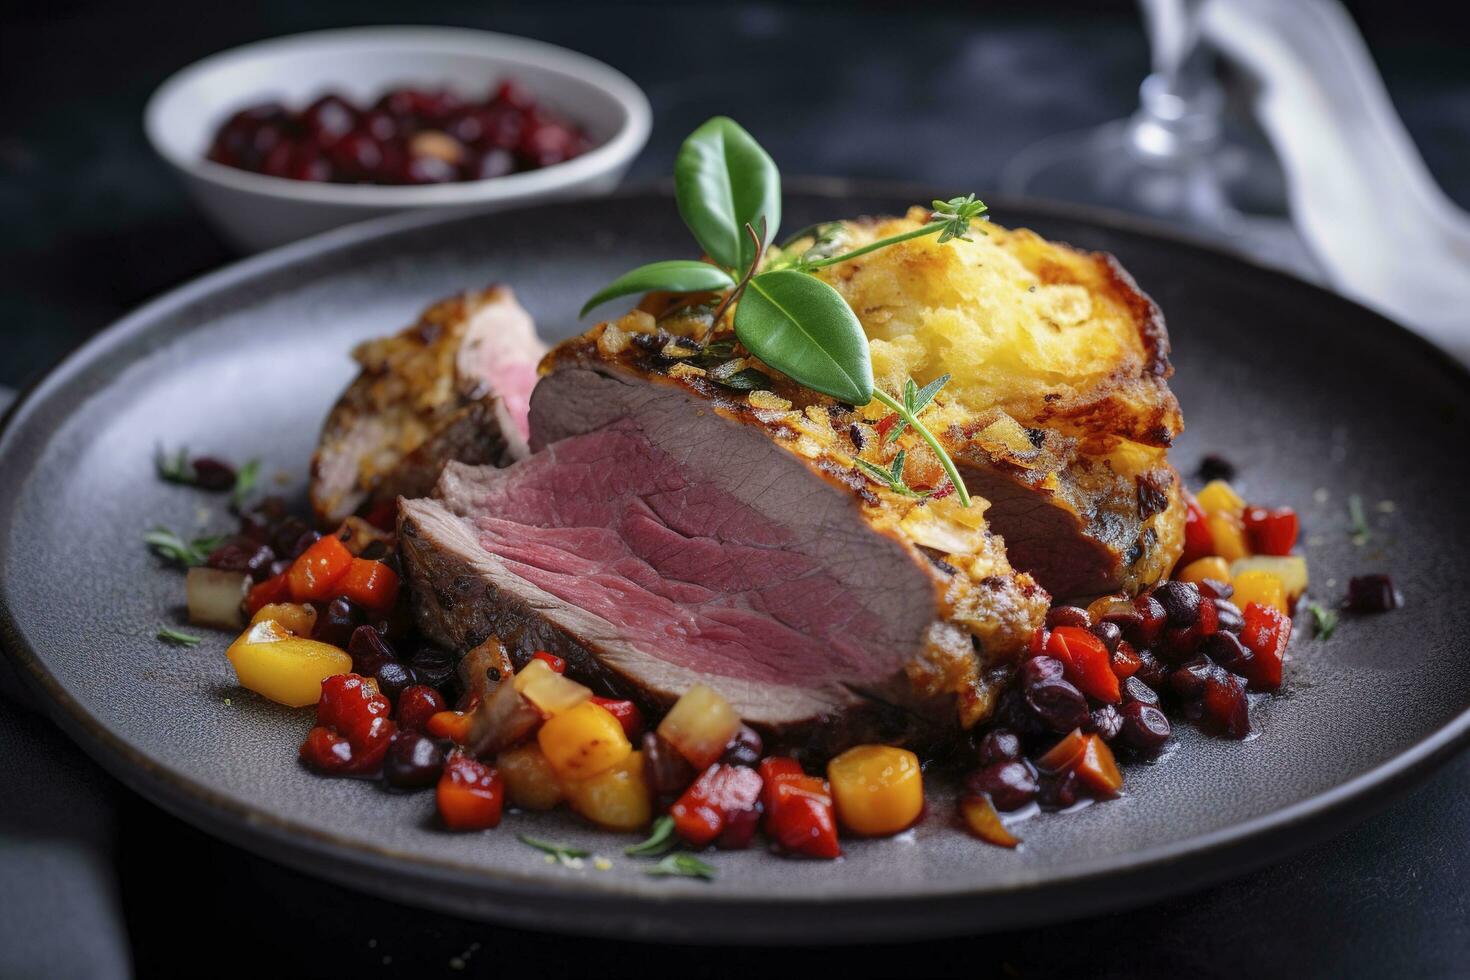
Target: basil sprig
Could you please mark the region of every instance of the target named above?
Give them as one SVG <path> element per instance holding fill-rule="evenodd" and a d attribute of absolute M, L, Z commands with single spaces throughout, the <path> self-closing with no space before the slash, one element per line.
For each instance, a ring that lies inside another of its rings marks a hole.
<path fill-rule="evenodd" d="M 716 325 L 733 304 L 736 337 L 758 359 L 805 387 L 858 407 L 877 399 L 900 418 L 891 438 L 910 427 L 935 452 L 964 507 L 970 498 L 953 462 L 936 437 L 919 421 L 919 415 L 948 379 L 943 377 L 920 389 L 909 379 L 900 401 L 874 385 L 868 340 L 856 315 L 836 290 L 812 272 L 906 240 L 936 234 L 941 243 L 957 238 L 966 240 L 972 224 L 987 208 L 973 194 L 932 203 L 931 220 L 920 227 L 833 255 L 840 244 L 835 236 L 795 258 L 782 255 L 777 262 L 765 264 L 769 244 L 775 239 L 781 218 L 780 175 L 773 161 L 748 132 L 727 117 L 712 117 L 684 142 L 675 163 L 676 199 L 681 216 L 711 261 L 661 261 L 633 269 L 593 296 L 582 310 L 583 315 L 605 300 L 646 291 L 690 292 L 727 291 L 713 317 Z M 888 469 L 882 481 L 891 488 L 904 484 Z"/>

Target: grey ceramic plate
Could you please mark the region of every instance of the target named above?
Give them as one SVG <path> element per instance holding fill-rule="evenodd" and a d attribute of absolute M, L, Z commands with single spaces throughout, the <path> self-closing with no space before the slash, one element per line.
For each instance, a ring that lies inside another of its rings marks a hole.
<path fill-rule="evenodd" d="M 1462 610 L 1470 585 L 1464 488 L 1470 480 L 1470 378 L 1440 353 L 1381 318 L 1313 287 L 1194 245 L 1063 210 L 996 206 L 997 220 L 1117 254 L 1166 311 L 1176 351 L 1176 385 L 1189 429 L 1174 458 L 1185 472 L 1207 451 L 1236 460 L 1247 493 L 1301 509 L 1316 594 L 1332 600 L 1353 573 L 1389 569 L 1409 600 L 1401 613 L 1346 621 L 1328 642 L 1297 639 L 1285 694 L 1256 707 L 1257 738 L 1238 744 L 1185 732 L 1167 759 L 1130 770 L 1124 799 L 1023 824 L 1024 848 L 1012 853 L 972 841 L 936 811 L 919 829 L 896 840 L 854 843 L 840 863 L 799 863 L 755 851 L 715 855 L 716 883 L 650 878 L 620 852 L 625 840 L 585 830 L 570 817 L 511 815 L 497 832 L 456 836 L 434 829 L 432 795 L 393 796 L 368 783 L 314 779 L 293 762 L 311 713 L 286 711 L 235 688 L 220 635 L 191 650 L 155 642 L 158 625 L 178 620 L 183 580 L 148 556 L 139 537 L 150 526 L 226 528 L 221 500 L 156 481 L 150 460 L 156 443 L 263 460 L 297 491 L 322 415 L 351 374 L 350 345 L 405 325 L 430 300 L 466 287 L 509 281 L 552 338 L 572 332 L 580 300 L 628 266 L 687 253 L 690 244 L 667 195 L 647 194 L 484 217 L 406 219 L 349 229 L 247 261 L 171 293 L 97 337 L 28 395 L 0 437 L 0 636 L 64 728 L 121 778 L 163 806 L 240 845 L 368 890 L 473 916 L 578 932 L 717 941 L 878 939 L 977 931 L 1074 915 L 1187 889 L 1267 861 L 1332 831 L 1384 801 L 1458 746 L 1470 724 L 1470 668 Z M 788 196 L 787 226 L 856 213 L 887 213 L 930 196 L 911 189 L 832 186 Z M 611 870 L 559 868 L 515 840 L 518 830 L 578 843 L 613 858 Z M 1374 530 L 1367 545 L 1353 546 L 1344 501 L 1361 494 Z"/>

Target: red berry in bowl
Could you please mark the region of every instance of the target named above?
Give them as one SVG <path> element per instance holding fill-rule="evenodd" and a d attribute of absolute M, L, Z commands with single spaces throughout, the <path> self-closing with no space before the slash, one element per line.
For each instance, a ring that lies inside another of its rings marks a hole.
<path fill-rule="evenodd" d="M 300 121 L 306 133 L 321 147 L 328 147 L 353 130 L 358 124 L 359 114 L 356 108 L 336 94 L 326 94 L 310 104 L 301 114 Z"/>

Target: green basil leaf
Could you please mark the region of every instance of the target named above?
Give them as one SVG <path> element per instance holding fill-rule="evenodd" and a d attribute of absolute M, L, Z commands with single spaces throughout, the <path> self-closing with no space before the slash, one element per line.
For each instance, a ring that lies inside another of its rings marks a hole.
<path fill-rule="evenodd" d="M 744 230 L 747 223 L 759 231 L 763 217 L 767 244 L 775 238 L 781 218 L 780 172 L 768 154 L 743 128 L 727 117 L 717 116 L 707 121 L 692 133 L 682 146 L 675 163 L 675 185 L 678 208 L 687 226 L 706 253 L 725 269 L 747 270 L 754 259 L 755 245 Z"/>
<path fill-rule="evenodd" d="M 736 284 L 723 270 L 704 262 L 689 260 L 669 260 L 652 263 L 629 271 L 591 297 L 580 311 L 579 316 L 584 316 L 597 305 L 617 297 L 658 290 L 682 293 L 729 289 Z"/>
<path fill-rule="evenodd" d="M 753 276 L 736 309 L 735 330 L 740 342 L 759 359 L 804 386 L 852 405 L 866 405 L 874 395 L 869 345 L 859 321 L 835 289 L 812 276 L 788 269 Z"/>

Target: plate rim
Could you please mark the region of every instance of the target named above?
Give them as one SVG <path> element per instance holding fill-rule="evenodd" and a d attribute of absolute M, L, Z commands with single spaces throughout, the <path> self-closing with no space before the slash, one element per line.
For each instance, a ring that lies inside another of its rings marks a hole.
<path fill-rule="evenodd" d="M 892 896 L 826 894 L 788 895 L 765 901 L 680 887 L 656 894 L 593 878 L 557 880 L 504 868 L 478 868 L 356 841 L 281 817 L 260 806 L 222 796 L 132 747 L 67 692 L 19 630 L 0 565 L 0 650 L 9 658 L 45 713 L 106 770 L 147 799 L 214 836 L 313 873 L 372 892 L 422 904 L 519 925 L 623 938 L 704 941 L 836 942 L 952 935 L 1091 914 L 1196 889 L 1260 867 L 1382 809 L 1470 741 L 1470 706 L 1400 753 L 1336 786 L 1255 818 L 1171 843 L 1077 864 L 1078 870 L 1037 880 Z M 88 338 L 30 384 L 0 419 L 0 464 L 23 448 L 26 422 L 46 405 L 48 394 L 179 308 L 244 281 L 368 243 L 459 221 L 490 220 L 488 208 L 468 211 L 401 214 L 354 224 L 228 264 L 173 288 Z M 1133 216 L 1056 202 L 998 198 L 999 207 L 1146 236 L 1239 264 L 1353 310 L 1356 328 L 1388 329 L 1470 391 L 1470 370 L 1438 346 L 1365 306 L 1231 249 Z M 787 194 L 826 198 L 883 197 L 917 200 L 926 186 L 912 182 L 812 178 L 787 181 Z M 819 907 L 835 911 L 829 935 L 809 936 L 796 923 L 781 923 L 783 909 L 797 913 Z M 488 899 L 516 898 L 525 905 L 466 910 L 463 894 L 436 895 L 446 877 Z M 0 528 L 5 534 L 29 471 L 0 484 Z M 670 200 L 667 180 L 640 184 L 598 200 Z M 962 923 L 963 911 L 1016 898 L 1017 910 L 977 922 Z M 496 215 L 586 206 L 596 201 L 532 205 Z M 1169 869 L 1192 862 L 1194 875 L 1169 876 Z M 1095 883 L 1120 881 L 1128 888 L 1089 888 Z M 1321 829 L 1322 837 L 1296 833 L 1306 828 Z M 619 898 L 625 906 L 611 911 L 605 906 Z"/>

